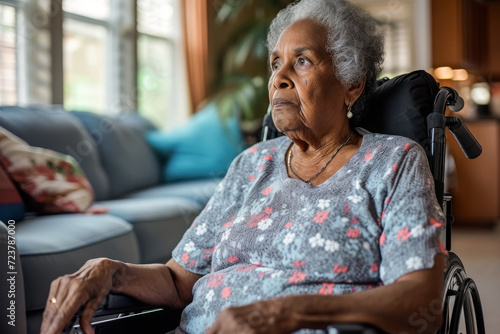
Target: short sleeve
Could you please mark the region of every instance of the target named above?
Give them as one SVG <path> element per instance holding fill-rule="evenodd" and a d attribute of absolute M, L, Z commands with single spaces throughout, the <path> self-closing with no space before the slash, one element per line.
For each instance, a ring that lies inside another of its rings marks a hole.
<path fill-rule="evenodd" d="M 432 268 L 434 264 L 434 258 L 436 254 L 446 252 L 441 242 L 441 232 L 445 221 L 443 213 L 436 199 L 433 177 L 430 171 L 427 158 L 422 148 L 416 143 L 409 143 L 404 146 L 403 153 L 394 154 L 392 158 L 393 168 L 397 170 L 390 183 L 390 188 L 386 199 L 381 221 L 383 230 L 380 239 L 380 247 L 381 257 L 380 274 L 383 284 L 391 284 L 400 277 L 413 271 Z"/>
<path fill-rule="evenodd" d="M 217 187 L 214 193 L 203 210 L 185 233 L 180 241 L 173 251 L 172 256 L 175 261 L 185 269 L 196 274 L 205 275 L 209 273 L 211 269 L 212 255 L 216 247 L 216 242 L 218 233 L 231 215 L 231 206 L 238 201 L 238 180 L 239 178 L 238 167 L 241 163 L 241 154 L 231 164 L 226 175 Z"/>

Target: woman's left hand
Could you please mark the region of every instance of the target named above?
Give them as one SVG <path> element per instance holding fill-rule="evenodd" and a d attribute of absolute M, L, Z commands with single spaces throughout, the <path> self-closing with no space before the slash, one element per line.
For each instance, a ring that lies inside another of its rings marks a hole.
<path fill-rule="evenodd" d="M 247 305 L 236 307 L 230 307 L 225 309 L 220 313 L 215 322 L 208 332 L 208 334 L 222 334 L 226 333 L 230 334 L 237 333 L 251 334 L 264 333 L 289 333 L 295 330 L 296 321 L 293 316 L 293 303 L 287 303 L 287 297 L 280 297 L 252 303 Z"/>

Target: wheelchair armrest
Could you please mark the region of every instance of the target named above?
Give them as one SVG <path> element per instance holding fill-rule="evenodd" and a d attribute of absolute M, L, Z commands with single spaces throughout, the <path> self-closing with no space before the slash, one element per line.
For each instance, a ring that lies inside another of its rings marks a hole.
<path fill-rule="evenodd" d="M 326 334 L 385 334 L 387 333 L 373 326 L 367 324 L 347 323 L 340 323 L 338 324 L 334 324 L 327 327 Z"/>
<path fill-rule="evenodd" d="M 126 313 L 144 311 L 160 308 L 159 306 L 155 306 L 143 303 L 129 296 L 121 294 L 113 293 L 109 293 L 100 305 L 95 315 L 97 317 L 106 315 L 111 314 Z"/>
<path fill-rule="evenodd" d="M 175 329 L 180 322 L 182 310 L 159 306 L 155 306 L 143 303 L 127 295 L 113 293 L 109 293 L 100 305 L 93 318 L 91 324 L 96 334 L 117 333 L 137 333 L 141 332 L 154 333 L 162 333 Z M 81 308 L 67 325 L 64 332 L 69 334 L 78 333 L 82 333 L 79 324 L 79 319 L 81 314 L 82 308 Z"/>
<path fill-rule="evenodd" d="M 163 333 L 176 328 L 180 321 L 180 317 L 182 310 L 171 309 L 142 303 L 131 297 L 123 294 L 109 293 L 101 304 L 92 321 L 92 326 L 96 334 L 117 333 L 135 333 L 140 332 L 157 333 Z M 328 326 L 326 332 L 328 334 L 384 334 L 386 333 L 372 326 L 365 324 L 342 323 Z M 78 322 L 81 311 L 80 309 L 67 327 L 64 333 L 81 333 Z"/>

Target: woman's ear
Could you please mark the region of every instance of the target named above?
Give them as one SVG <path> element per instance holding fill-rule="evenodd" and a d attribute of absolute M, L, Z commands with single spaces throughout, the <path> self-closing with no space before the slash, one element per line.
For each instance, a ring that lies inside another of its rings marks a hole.
<path fill-rule="evenodd" d="M 345 99 L 345 104 L 347 105 L 352 104 L 350 105 L 354 104 L 362 93 L 364 89 L 366 82 L 366 77 L 364 77 L 360 82 L 348 88 L 347 93 Z"/>

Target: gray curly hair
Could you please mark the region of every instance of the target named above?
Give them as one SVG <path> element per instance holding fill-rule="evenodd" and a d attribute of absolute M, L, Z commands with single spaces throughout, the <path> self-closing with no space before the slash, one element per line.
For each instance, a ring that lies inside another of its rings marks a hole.
<path fill-rule="evenodd" d="M 365 11 L 355 6 L 346 0 L 299 0 L 289 5 L 284 9 L 280 11 L 270 25 L 267 38 L 267 45 L 269 56 L 275 47 L 282 32 L 290 25 L 299 20 L 310 19 L 322 25 L 327 29 L 328 37 L 326 48 L 332 59 L 334 73 L 343 86 L 348 87 L 360 83 L 366 76 L 366 83 L 363 93 L 352 107 L 354 116 L 351 120 L 351 126 L 358 126 L 364 114 L 365 107 L 375 87 L 377 77 L 381 70 L 384 57 L 384 39 L 373 17 Z"/>

